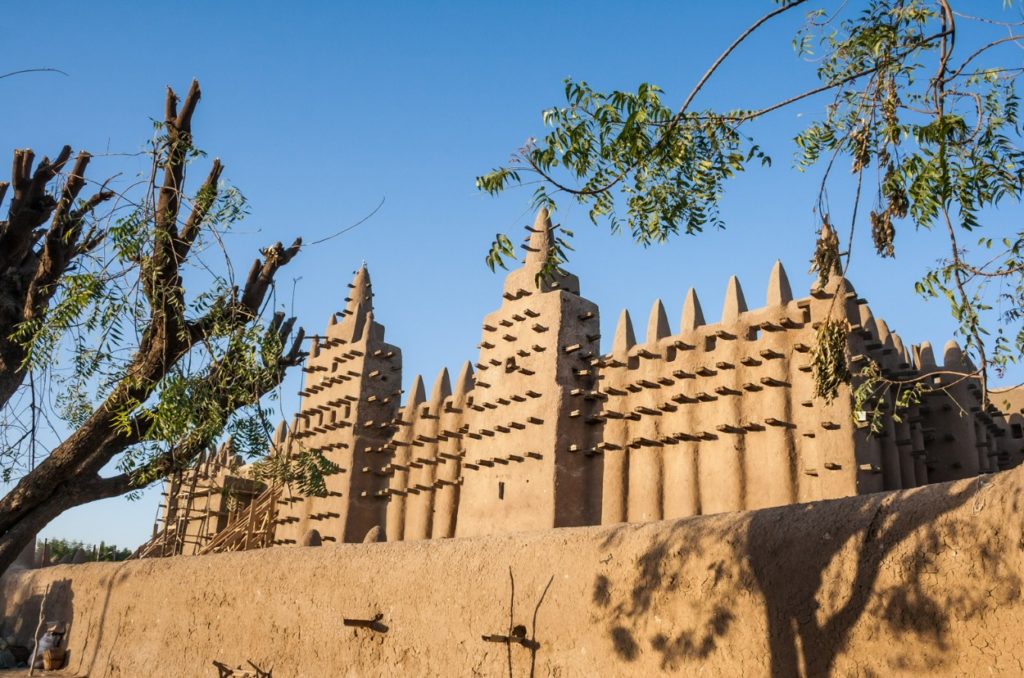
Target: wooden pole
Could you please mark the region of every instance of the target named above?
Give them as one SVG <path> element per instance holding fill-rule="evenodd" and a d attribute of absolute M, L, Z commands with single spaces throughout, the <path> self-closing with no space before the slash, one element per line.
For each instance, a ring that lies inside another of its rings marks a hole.
<path fill-rule="evenodd" d="M 45 606 L 50 590 L 50 585 L 48 584 L 44 593 L 40 606 L 39 617 L 36 629 L 34 634 L 33 651 L 30 666 L 29 676 L 33 676 L 38 652 L 39 642 L 39 632 L 44 623 L 45 615 Z"/>
<path fill-rule="evenodd" d="M 255 511 L 257 502 L 254 498 L 250 505 L 250 512 L 247 530 L 242 551 L 250 549 L 250 542 L 255 526 L 256 511 Z"/>
<path fill-rule="evenodd" d="M 209 521 L 211 510 L 211 496 L 213 492 L 213 482 L 207 484 L 205 508 L 198 532 L 197 539 L 202 545 L 209 540 L 208 532 L 209 526 Z"/>
<path fill-rule="evenodd" d="M 181 485 L 181 471 L 178 471 L 172 478 L 171 486 L 168 491 L 167 506 L 164 516 L 163 535 L 161 550 L 161 556 L 165 557 L 169 555 L 167 552 L 168 542 L 172 521 L 176 522 L 178 509 L 178 495 Z"/>
<path fill-rule="evenodd" d="M 192 478 L 188 489 L 183 519 L 179 518 L 177 522 L 181 534 L 176 536 L 176 544 L 175 551 L 172 555 L 184 554 L 184 541 L 187 536 L 192 516 L 192 509 L 194 498 L 194 493 L 196 488 L 199 472 L 197 467 L 192 473 Z"/>
<path fill-rule="evenodd" d="M 278 494 L 276 490 L 276 486 L 272 485 L 266 492 L 265 503 L 267 503 L 266 514 L 265 534 L 261 546 L 265 548 L 272 544 L 275 530 L 276 510 Z"/>

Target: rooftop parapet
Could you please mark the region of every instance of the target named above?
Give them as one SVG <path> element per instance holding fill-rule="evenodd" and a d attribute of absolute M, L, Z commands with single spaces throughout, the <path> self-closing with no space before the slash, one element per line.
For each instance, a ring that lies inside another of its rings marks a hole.
<path fill-rule="evenodd" d="M 373 324 L 373 299 L 372 285 L 366 264 L 364 261 L 355 274 L 352 282 L 348 284 L 350 291 L 345 298 L 346 306 L 341 313 L 341 322 L 336 322 L 335 315 L 331 317 L 328 328 L 328 333 L 331 338 L 339 338 L 351 342 L 357 342 L 364 338 L 365 328 Z"/>
<path fill-rule="evenodd" d="M 547 209 L 543 207 L 537 214 L 533 227 L 527 229 L 530 233 L 527 243 L 524 247 L 526 254 L 522 267 L 509 273 L 504 281 L 503 296 L 507 299 L 514 299 L 533 294 L 560 290 L 579 295 L 580 288 L 578 277 L 570 273 L 557 271 L 549 278 L 541 276 L 538 290 L 538 278 L 541 274 L 555 244 L 557 227 L 553 225 Z"/>

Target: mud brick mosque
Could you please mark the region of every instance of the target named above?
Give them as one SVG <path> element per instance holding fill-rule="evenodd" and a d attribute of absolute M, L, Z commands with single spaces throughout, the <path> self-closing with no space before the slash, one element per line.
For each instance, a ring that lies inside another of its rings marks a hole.
<path fill-rule="evenodd" d="M 938 359 L 929 343 L 907 347 L 845 279 L 837 277 L 796 300 L 780 262 L 772 269 L 764 307 L 749 309 L 738 279 L 731 277 L 719 321 L 708 324 L 694 289 L 689 290 L 675 334 L 661 301 L 655 301 L 640 341 L 627 311 L 621 313 L 609 354 L 601 354 L 598 305 L 582 296 L 578 277 L 565 273 L 537 285 L 553 236 L 548 214 L 542 210 L 530 230 L 524 266 L 506 275 L 500 307 L 484 318 L 477 361 L 466 362 L 454 380 L 442 369 L 428 392 L 418 375 L 403 400 L 401 348 L 385 342 L 385 328 L 375 319 L 370 275 L 365 265 L 354 275 L 345 309 L 310 346 L 300 411 L 276 432 L 273 454 L 290 455 L 318 449 L 339 468 L 326 479 L 327 496 L 305 496 L 293 487 L 266 486 L 251 479 L 227 446 L 168 481 L 160 520 L 140 556 L 189 554 L 293 544 L 415 540 L 541 530 L 560 527 L 653 521 L 843 497 L 965 478 L 1017 465 L 1024 457 L 1023 396 L 1012 390 L 996 395 L 988 408 L 982 409 L 980 388 L 969 379 L 930 393 L 896 421 L 888 417 L 882 432 L 871 434 L 863 414 L 855 412 L 852 387 L 846 384 L 831 404 L 814 398 L 811 352 L 820 321 L 845 314 L 851 326 L 846 353 L 853 373 L 871 359 L 891 378 L 928 376 L 934 386 L 949 386 L 955 378 L 941 372 L 972 368 L 954 341 L 947 343 Z"/>

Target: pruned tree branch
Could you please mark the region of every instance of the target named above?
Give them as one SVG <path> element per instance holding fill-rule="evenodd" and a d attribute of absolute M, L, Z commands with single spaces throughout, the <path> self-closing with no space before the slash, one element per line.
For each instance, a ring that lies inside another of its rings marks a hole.
<path fill-rule="evenodd" d="M 279 385 L 287 369 L 301 361 L 302 329 L 293 332 L 295 321 L 278 312 L 264 325 L 260 319 L 277 271 L 295 257 L 303 243 L 299 237 L 287 248 L 279 242 L 262 250 L 241 290 L 229 288 L 195 320 L 189 320 L 182 271 L 202 233 L 222 217 L 217 208 L 223 165 L 216 159 L 192 201 L 184 199 L 188 160 L 197 155 L 192 143 L 192 120 L 202 92 L 194 80 L 182 101 L 169 87 L 165 99 L 163 129 L 154 153 L 154 169 L 146 199 L 139 202 L 133 217 L 130 247 L 122 254 L 128 270 L 137 275 L 138 300 L 132 302 L 138 340 L 105 388 L 105 395 L 65 438 L 0 501 L 0 572 L 30 536 L 55 515 L 71 506 L 132 490 L 190 462 L 219 435 L 237 410 L 255 406 L 265 394 Z M 45 189 L 70 160 L 71 148 L 66 146 L 53 162 L 44 158 L 33 171 L 32 151 L 15 151 L 12 173 L 13 196 L 7 221 L 0 222 L 0 272 L 16 274 L 14 303 L 0 296 L 0 408 L 24 377 L 27 342 L 12 340 L 13 329 L 29 320 L 47 322 L 51 301 L 76 258 L 95 248 L 113 231 L 84 226 L 95 208 L 115 195 L 104 187 L 88 199 L 80 200 L 90 155 L 79 153 L 55 199 Z M 166 444 L 166 452 L 148 453 L 129 470 L 112 478 L 101 478 L 100 471 L 119 455 Z M 184 412 L 178 418 L 159 423 L 167 407 Z M 167 404 L 166 388 L 179 394 Z M 0 201 L 8 189 L 0 185 Z"/>
<path fill-rule="evenodd" d="M 302 242 L 301 238 L 297 238 L 287 249 L 279 241 L 272 246 L 261 251 L 264 257 L 262 263 L 257 259 L 253 264 L 248 275 L 241 298 L 241 307 L 253 315 L 257 315 L 264 299 L 278 269 L 287 264 L 300 250 Z"/>
<path fill-rule="evenodd" d="M 4 406 L 24 380 L 27 351 L 24 345 L 13 337 L 17 328 L 44 315 L 56 291 L 58 282 L 79 255 L 96 246 L 95 234 L 83 241 L 81 237 L 83 225 L 97 207 L 113 197 L 113 192 L 101 189 L 75 208 L 75 203 L 85 184 L 85 173 L 91 156 L 83 152 L 78 155 L 56 199 L 47 190 L 47 186 L 61 172 L 71 156 L 71 146 L 64 146 L 54 161 L 44 157 L 33 172 L 34 153 L 29 149 L 16 150 L 12 159 L 12 182 L 0 184 L 0 205 L 10 185 L 14 189 L 6 220 L 0 222 L 0 276 L 5 281 L 0 296 L 0 407 Z M 49 227 L 41 228 L 49 220 Z"/>

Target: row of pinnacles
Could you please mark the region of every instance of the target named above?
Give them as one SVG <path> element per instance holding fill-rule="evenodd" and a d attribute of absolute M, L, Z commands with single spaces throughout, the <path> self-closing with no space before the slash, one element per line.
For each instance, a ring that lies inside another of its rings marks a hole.
<path fill-rule="evenodd" d="M 537 283 L 554 235 L 547 213 L 542 210 L 531 230 L 524 265 L 506 276 L 501 307 L 485 317 L 477 363 L 465 363 L 453 385 L 443 369 L 428 394 L 417 376 L 403 403 L 401 349 L 384 342 L 384 328 L 374 320 L 371 282 L 365 265 L 357 272 L 340 319 L 333 317 L 324 335 L 312 340 L 300 410 L 288 428 L 278 429 L 275 453 L 294 457 L 319 449 L 339 470 L 326 478 L 326 496 L 305 496 L 293 488 L 275 494 L 273 544 L 299 544 L 314 533 L 325 542 L 357 542 L 371 535 L 391 541 L 437 538 L 664 519 L 758 508 L 916 486 L 988 473 L 1017 464 L 1023 456 L 1020 411 L 982 410 L 977 383 L 947 374 L 972 369 L 954 342 L 947 343 L 940 368 L 928 343 L 908 348 L 840 277 L 796 300 L 780 262 L 772 269 L 765 307 L 749 310 L 738 280 L 731 277 L 720 322 L 708 325 L 695 291 L 687 292 L 678 333 L 673 335 L 663 303 L 654 302 L 643 341 L 637 340 L 629 313 L 622 311 L 609 354 L 601 354 L 598 307 L 580 295 L 579 280 L 567 272 Z M 870 359 L 895 379 L 930 375 L 939 388 L 873 435 L 855 411 L 852 388 L 846 385 L 830 404 L 815 398 L 811 362 L 819 322 L 844 314 L 853 329 L 848 339 L 848 357 L 854 374 Z"/>

